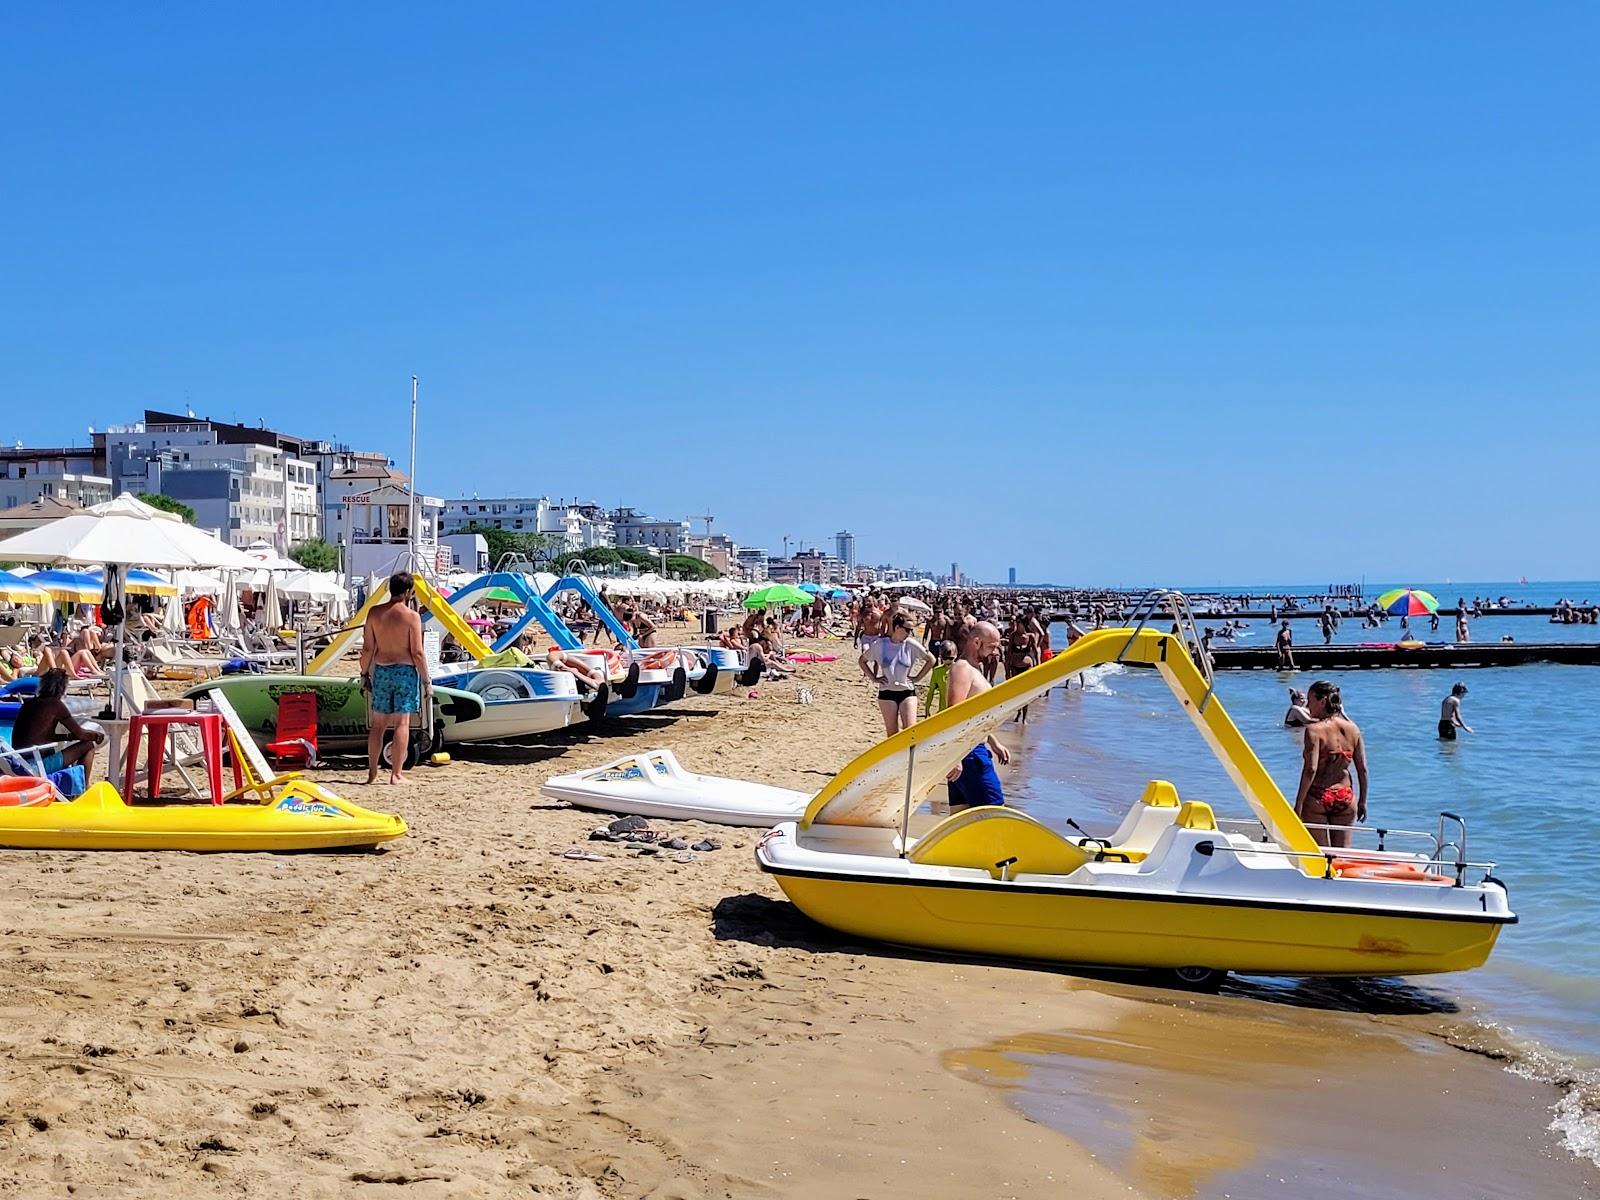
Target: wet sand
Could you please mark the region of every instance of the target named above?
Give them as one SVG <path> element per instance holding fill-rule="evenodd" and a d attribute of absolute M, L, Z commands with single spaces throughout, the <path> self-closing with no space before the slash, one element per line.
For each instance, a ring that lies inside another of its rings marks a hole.
<path fill-rule="evenodd" d="M 1453 1196 L 1499 1195 L 1501 1186 L 1540 1184 L 1513 1194 L 1584 1195 L 1591 1172 L 1551 1147 L 1548 1110 L 1558 1093 L 1386 1018 L 1330 1013 L 1245 997 L 1204 998 L 1014 965 L 956 962 L 850 943 L 803 920 L 752 862 L 754 831 L 685 826 L 689 841 L 712 832 L 726 847 L 681 865 L 597 843 L 603 863 L 558 858 L 604 819 L 542 800 L 542 778 L 652 745 L 672 746 L 689 768 L 812 790 L 880 734 L 874 703 L 850 661 L 804 667 L 799 680 L 681 704 L 597 738 L 581 732 L 540 747 L 464 748 L 450 767 L 418 770 L 409 788 L 363 788 L 357 763 L 316 773 L 337 792 L 404 814 L 413 833 L 384 851 L 356 855 L 2 854 L 0 868 L 0 1194 L 102 1196 L 241 1195 L 462 1197 L 1027 1196 L 1125 1196 L 1264 1195 L 1296 1133 L 1316 1132 L 1296 1182 L 1329 1180 L 1357 1154 L 1368 1195 L 1402 1194 L 1419 1152 L 1448 1164 Z"/>

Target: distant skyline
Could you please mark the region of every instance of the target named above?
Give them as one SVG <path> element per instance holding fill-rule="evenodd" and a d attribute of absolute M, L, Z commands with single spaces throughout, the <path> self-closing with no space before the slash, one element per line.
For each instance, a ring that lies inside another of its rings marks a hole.
<path fill-rule="evenodd" d="M 404 458 L 410 375 L 422 377 L 421 484 L 436 495 L 545 494 L 630 504 L 665 518 L 712 511 L 717 529 L 777 553 L 784 533 L 828 549 L 835 530 L 855 530 L 862 563 L 890 560 L 992 580 L 1197 584 L 1374 579 L 1581 579 L 1598 575 L 1592 478 L 1600 430 L 1599 74 L 1592 67 L 1600 10 L 1577 4 L 1355 8 L 1015 5 L 782 9 L 727 5 L 424 9 L 286 4 L 265 9 L 60 7 L 8 11 L 0 62 L 7 186 L 0 189 L 6 283 L 0 294 L 0 440 L 47 444 L 159 407 L 330 437 Z"/>

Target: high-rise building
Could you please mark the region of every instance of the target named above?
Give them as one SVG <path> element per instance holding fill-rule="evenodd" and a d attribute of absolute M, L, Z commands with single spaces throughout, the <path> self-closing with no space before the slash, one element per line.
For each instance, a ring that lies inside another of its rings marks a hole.
<path fill-rule="evenodd" d="M 1015 587 L 1017 583 L 1017 568 L 1013 566 L 1008 569 L 1008 582 L 1010 586 Z"/>
<path fill-rule="evenodd" d="M 951 566 L 950 577 L 952 586 L 960 586 L 962 581 L 960 568 L 958 562 L 952 562 Z"/>
<path fill-rule="evenodd" d="M 836 557 L 848 568 L 854 568 L 856 564 L 856 553 L 855 534 L 847 530 L 835 533 Z"/>

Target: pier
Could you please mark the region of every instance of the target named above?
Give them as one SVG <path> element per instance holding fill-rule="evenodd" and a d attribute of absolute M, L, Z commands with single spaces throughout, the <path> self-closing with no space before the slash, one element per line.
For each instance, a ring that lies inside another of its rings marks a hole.
<path fill-rule="evenodd" d="M 1501 667 L 1541 663 L 1600 666 L 1600 643 L 1550 643 L 1488 642 L 1453 644 L 1433 644 L 1410 647 L 1383 645 L 1323 645 L 1295 647 L 1292 654 L 1298 670 L 1469 668 Z M 1237 648 L 1213 645 L 1211 653 L 1215 670 L 1277 670 L 1277 651 L 1270 647 Z"/>
<path fill-rule="evenodd" d="M 1275 614 L 1269 609 L 1207 609 L 1196 603 L 1194 610 L 1195 619 L 1201 623 L 1231 620 L 1319 620 L 1323 614 L 1322 608 L 1279 609 Z M 1547 606 L 1480 608 L 1475 615 L 1470 608 L 1466 611 L 1469 620 L 1508 617 L 1540 617 L 1548 619 L 1556 615 L 1557 609 Z M 1084 626 L 1089 614 L 1080 610 L 1054 610 L 1043 614 L 1049 623 L 1075 621 Z M 1342 622 L 1363 620 L 1367 614 L 1364 609 L 1352 611 L 1334 605 L 1332 610 Z M 1437 610 L 1441 619 L 1453 619 L 1459 611 L 1453 606 L 1441 607 Z M 1107 623 L 1122 621 L 1131 613 L 1131 609 L 1121 613 L 1107 612 Z M 1427 616 L 1413 616 L 1412 621 L 1426 624 Z M 1586 621 L 1552 622 L 1558 625 L 1591 623 Z"/>

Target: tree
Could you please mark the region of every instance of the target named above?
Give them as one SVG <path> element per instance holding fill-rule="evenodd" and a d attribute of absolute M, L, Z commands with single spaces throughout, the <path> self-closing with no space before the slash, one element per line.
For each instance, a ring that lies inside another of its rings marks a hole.
<path fill-rule="evenodd" d="M 290 549 L 288 557 L 307 569 L 314 571 L 333 571 L 338 569 L 338 557 L 336 549 L 321 538 L 312 538 L 297 544 Z"/>
<path fill-rule="evenodd" d="M 193 524 L 196 519 L 196 513 L 193 508 L 182 502 L 164 494 L 146 492 L 137 494 L 138 499 L 156 509 L 177 515 L 186 523 Z"/>
<path fill-rule="evenodd" d="M 546 555 L 552 547 L 554 540 L 550 535 L 535 533 L 518 533 L 491 526 L 472 523 L 457 532 L 477 534 L 485 538 L 490 566 L 496 568 L 507 555 L 536 562 Z"/>
<path fill-rule="evenodd" d="M 688 555 L 668 554 L 665 559 L 669 577 L 689 581 L 702 581 L 719 578 L 721 573 L 712 565 L 700 559 Z"/>

